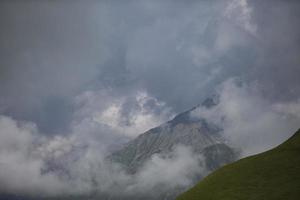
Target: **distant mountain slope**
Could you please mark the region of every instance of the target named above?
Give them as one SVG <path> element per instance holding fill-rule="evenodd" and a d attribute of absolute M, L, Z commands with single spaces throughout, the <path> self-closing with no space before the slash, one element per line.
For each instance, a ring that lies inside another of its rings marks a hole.
<path fill-rule="evenodd" d="M 225 139 L 222 137 L 220 128 L 212 124 L 207 123 L 205 119 L 196 118 L 191 114 L 197 107 L 191 109 L 176 116 L 171 120 L 138 136 L 138 137 L 130 142 L 121 149 L 113 153 L 109 158 L 109 159 L 122 165 L 128 172 L 133 174 L 137 172 L 147 161 L 151 160 L 153 155 L 158 154 L 164 157 L 164 155 L 168 155 L 173 151 L 175 147 L 182 145 L 190 148 L 197 158 L 200 166 L 204 169 L 193 175 L 192 184 L 196 183 L 209 173 L 228 163 L 235 161 L 238 157 L 237 151 L 228 145 Z M 183 191 L 187 189 L 187 186 L 177 188 L 171 191 L 167 191 L 155 192 L 157 193 L 152 199 L 175 199 L 175 197 Z M 213 99 L 209 99 L 204 101 L 201 105 L 209 108 L 215 105 Z"/>
<path fill-rule="evenodd" d="M 300 199 L 300 128 L 290 139 L 277 147 L 271 150 L 257 155 L 242 159 L 226 166 L 216 171 L 207 177 L 193 188 L 177 198 L 179 200 L 197 200 L 201 199 L 206 200 L 251 200 L 296 200 Z"/>
<path fill-rule="evenodd" d="M 232 162 L 236 159 L 236 152 L 230 147 L 226 143 L 225 139 L 218 133 L 222 130 L 212 124 L 208 124 L 204 119 L 198 119 L 191 117 L 191 113 L 196 107 L 178 115 L 173 119 L 162 125 L 152 129 L 143 134 L 142 134 L 132 141 L 128 143 L 125 147 L 113 153 L 110 159 L 123 165 L 129 172 L 134 173 L 148 160 L 155 154 L 165 154 L 171 152 L 176 145 L 183 145 L 189 147 L 196 153 L 203 155 L 205 159 L 206 167 L 209 171 L 214 170 L 227 163 Z M 212 100 L 207 100 L 201 105 L 209 107 L 213 105 Z"/>

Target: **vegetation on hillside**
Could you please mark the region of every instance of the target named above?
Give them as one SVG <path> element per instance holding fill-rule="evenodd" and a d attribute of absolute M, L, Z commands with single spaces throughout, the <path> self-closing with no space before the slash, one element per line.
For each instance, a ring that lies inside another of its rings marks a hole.
<path fill-rule="evenodd" d="M 225 166 L 208 176 L 194 187 L 188 191 L 179 196 L 177 200 L 300 200 L 300 128 L 292 137 L 282 144 L 275 148 L 266 152 L 245 158 L 231 164 Z"/>

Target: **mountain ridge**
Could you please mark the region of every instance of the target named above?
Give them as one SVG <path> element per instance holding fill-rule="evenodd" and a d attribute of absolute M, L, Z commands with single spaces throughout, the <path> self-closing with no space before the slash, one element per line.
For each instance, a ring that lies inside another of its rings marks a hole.
<path fill-rule="evenodd" d="M 188 110 L 178 114 L 174 118 L 159 126 L 151 129 L 147 131 L 128 143 L 121 149 L 113 153 L 109 158 L 112 162 L 119 163 L 121 167 L 131 174 L 137 173 L 144 166 L 147 161 L 151 160 L 152 156 L 157 155 L 169 155 L 178 146 L 184 146 L 190 148 L 193 154 L 198 156 L 197 161 L 200 166 L 205 169 L 204 171 L 194 175 L 193 183 L 195 183 L 211 172 L 228 163 L 235 161 L 238 156 L 238 151 L 229 145 L 226 140 L 222 135 L 222 130 L 221 128 L 207 122 L 204 118 L 194 117 L 191 113 L 199 107 L 202 106 L 209 108 L 216 105 L 215 100 L 211 99 L 210 100 L 206 100 L 201 104 Z M 164 199 L 174 199 L 179 191 L 183 191 L 188 188 L 183 186 L 180 190 L 174 191 L 172 195 L 167 197 L 163 196 Z M 161 195 L 160 198 L 153 198 L 156 199 L 161 199 Z"/>
<path fill-rule="evenodd" d="M 110 159 L 119 163 L 122 164 L 129 169 L 129 172 L 136 172 L 139 166 L 136 166 L 142 163 L 156 153 L 165 153 L 171 151 L 174 146 L 178 145 L 189 146 L 197 153 L 201 153 L 206 148 L 212 145 L 220 146 L 220 144 L 223 144 L 223 149 L 228 148 L 228 154 L 230 147 L 220 133 L 223 130 L 213 124 L 209 124 L 206 120 L 201 118 L 191 117 L 191 113 L 200 106 L 204 106 L 208 108 L 216 105 L 215 100 L 211 98 L 208 98 L 201 104 L 176 115 L 173 119 L 168 121 L 157 127 L 151 129 L 140 135 L 136 138 L 129 142 L 121 149 L 113 153 Z M 140 153 L 141 154 L 145 153 L 150 155 L 144 155 L 144 159 L 138 164 L 134 163 L 134 159 L 138 159 L 137 157 L 142 155 L 136 155 Z M 232 151 L 229 159 L 225 163 L 232 162 L 235 158 L 234 151 Z M 145 152 L 145 148 L 149 148 L 149 152 Z M 138 149 L 137 146 L 143 147 L 143 149 Z M 123 160 L 124 156 L 129 160 Z M 126 155 L 123 153 L 125 152 L 129 153 Z"/>

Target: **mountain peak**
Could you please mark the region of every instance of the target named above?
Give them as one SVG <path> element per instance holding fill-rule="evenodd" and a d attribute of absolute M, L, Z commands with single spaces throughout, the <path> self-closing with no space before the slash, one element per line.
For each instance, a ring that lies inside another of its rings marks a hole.
<path fill-rule="evenodd" d="M 201 104 L 201 106 L 208 108 L 210 108 L 216 106 L 218 103 L 217 96 L 215 95 L 209 98 L 206 98 Z"/>
<path fill-rule="evenodd" d="M 202 103 L 192 108 L 177 115 L 171 120 L 166 123 L 168 123 L 172 126 L 174 127 L 175 126 L 178 124 L 182 123 L 185 124 L 199 122 L 206 123 L 204 119 L 197 118 L 193 117 L 191 117 L 191 112 L 200 107 L 212 108 L 218 104 L 218 100 L 216 95 L 213 96 L 209 98 L 206 98 Z"/>
<path fill-rule="evenodd" d="M 235 158 L 235 151 L 230 148 L 226 143 L 224 138 L 219 134 L 221 129 L 211 124 L 207 123 L 205 119 L 190 117 L 191 112 L 198 107 L 194 107 L 186 111 L 177 115 L 171 120 L 157 127 L 151 129 L 131 141 L 122 149 L 112 154 L 111 159 L 124 165 L 131 172 L 135 172 L 142 166 L 144 162 L 151 158 L 152 155 L 158 152 L 161 153 L 169 153 L 176 145 L 183 145 L 191 148 L 195 152 L 201 154 L 206 151 L 210 151 L 215 153 L 207 153 L 204 155 L 212 156 L 215 158 L 207 158 L 211 163 L 207 165 L 217 167 L 234 160 Z M 204 106 L 211 106 L 216 105 L 213 99 L 204 100 Z M 225 159 L 220 162 L 216 154 L 222 153 L 226 148 L 227 155 L 223 155 Z M 221 148 L 214 145 L 224 144 L 225 148 Z"/>

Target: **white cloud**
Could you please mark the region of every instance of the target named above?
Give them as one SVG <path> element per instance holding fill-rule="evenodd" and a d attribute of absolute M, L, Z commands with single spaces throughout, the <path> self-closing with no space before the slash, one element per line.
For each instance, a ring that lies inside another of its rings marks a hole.
<path fill-rule="evenodd" d="M 132 186 L 135 187 L 140 188 L 139 191 L 145 191 L 150 190 L 160 185 L 166 187 L 170 188 L 174 188 L 180 186 L 188 186 L 192 184 L 192 180 L 196 174 L 205 174 L 205 166 L 200 166 L 199 164 L 200 156 L 193 153 L 188 147 L 182 146 L 177 146 L 171 154 L 162 156 L 163 155 L 155 154 L 151 158 L 137 175 L 137 184 Z M 202 161 L 204 160 L 202 157 Z"/>
<path fill-rule="evenodd" d="M 113 95 L 105 93 L 104 95 L 101 90 L 99 93 L 95 92 L 89 92 L 89 94 L 85 93 L 83 98 L 79 96 L 80 100 L 81 108 L 77 112 L 81 119 L 89 119 L 90 123 L 94 123 L 98 125 L 104 126 L 109 129 L 111 129 L 111 133 L 116 133 L 130 137 L 136 136 L 152 128 L 157 126 L 170 119 L 173 115 L 171 109 L 167 107 L 165 103 L 151 96 L 145 91 L 139 91 L 132 94 L 127 94 L 127 96 L 122 96 L 114 97 Z M 103 95 L 105 99 L 106 103 L 103 107 Z"/>
<path fill-rule="evenodd" d="M 151 190 L 155 190 L 158 183 L 166 191 L 176 187 L 185 186 L 191 183 L 192 175 L 200 170 L 197 160 L 200 160 L 190 150 L 184 147 L 175 148 L 173 152 L 168 155 L 156 155 L 135 175 L 129 174 L 121 169 L 118 164 L 108 162 L 106 158 L 110 145 L 122 141 L 126 135 L 132 132 L 137 134 L 157 125 L 170 116 L 171 112 L 163 103 L 143 92 L 138 92 L 133 97 L 133 101 L 137 104 L 127 113 L 130 120 L 129 124 L 122 124 L 123 105 L 128 99 L 124 98 L 118 99 L 111 98 L 106 107 L 97 107 L 96 102 L 103 96 L 92 93 L 86 94 L 77 103 L 81 106 L 75 116 L 71 134 L 52 137 L 46 137 L 39 133 L 34 124 L 27 122 L 20 122 L 5 116 L 0 117 L 0 172 L 1 192 L 10 192 L 19 194 L 50 195 L 88 193 L 95 191 L 112 195 L 133 195 L 137 193 L 147 195 Z"/>
<path fill-rule="evenodd" d="M 43 161 L 37 155 L 35 151 L 38 144 L 37 131 L 33 124 L 26 122 L 18 122 L 6 116 L 0 116 L 0 179 L 1 185 L 0 192 L 11 192 L 16 193 L 31 194 L 33 193 L 42 195 L 57 194 L 68 191 L 70 189 L 59 180 L 59 178 L 51 174 L 42 175 Z"/>
<path fill-rule="evenodd" d="M 297 100 L 297 101 L 285 103 L 280 103 L 274 104 L 274 110 L 275 110 L 283 115 L 284 118 L 295 119 L 299 119 L 300 117 L 300 99 Z"/>
<path fill-rule="evenodd" d="M 236 79 L 230 79 L 224 82 L 219 88 L 219 104 L 211 109 L 201 107 L 194 112 L 193 115 L 207 119 L 208 121 L 217 125 L 223 128 L 225 137 L 228 138 L 231 143 L 241 149 L 244 156 L 261 152 L 279 145 L 299 128 L 300 120 L 300 114 L 299 109 L 300 105 L 299 101 L 293 102 L 285 102 L 273 104 L 265 99 L 259 89 L 259 86 L 255 84 L 246 84 L 238 83 Z"/>
<path fill-rule="evenodd" d="M 247 0 L 231 0 L 227 5 L 225 9 L 224 16 L 225 17 L 232 21 L 237 25 L 243 28 L 243 29 L 251 34 L 256 35 L 257 30 L 257 26 L 256 25 L 253 21 L 252 16 L 252 9 L 249 5 Z"/>

